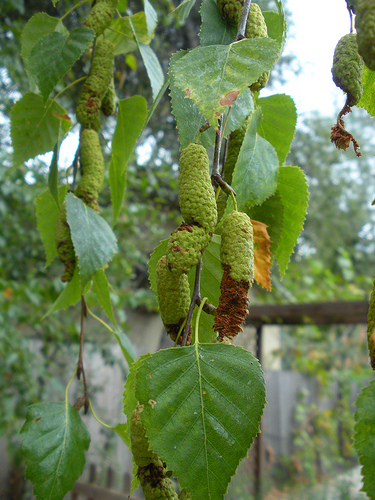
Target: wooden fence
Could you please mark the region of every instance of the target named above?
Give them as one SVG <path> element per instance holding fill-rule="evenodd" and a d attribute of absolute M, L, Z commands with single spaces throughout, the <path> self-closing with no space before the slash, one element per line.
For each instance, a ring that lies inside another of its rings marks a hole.
<path fill-rule="evenodd" d="M 106 471 L 106 477 L 105 486 L 97 486 L 97 468 L 95 464 L 90 464 L 89 471 L 89 478 L 88 483 L 86 482 L 78 481 L 75 485 L 70 495 L 70 500 L 140 500 L 140 498 L 133 495 L 129 498 L 129 494 L 131 487 L 131 476 L 129 472 L 125 472 L 123 475 L 122 488 L 122 492 L 113 490 L 115 483 L 115 473 L 112 467 L 108 467 Z"/>

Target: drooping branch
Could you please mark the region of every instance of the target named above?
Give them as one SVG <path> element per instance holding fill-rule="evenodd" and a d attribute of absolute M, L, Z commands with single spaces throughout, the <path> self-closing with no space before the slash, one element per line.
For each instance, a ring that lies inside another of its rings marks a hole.
<path fill-rule="evenodd" d="M 87 382 L 84 368 L 83 363 L 83 342 L 84 320 L 87 315 L 87 309 L 85 300 L 83 294 L 81 297 L 81 323 L 80 340 L 80 344 L 79 357 L 77 367 L 77 378 L 80 379 L 82 373 L 82 377 L 84 388 L 84 398 L 85 414 L 87 414 L 89 407 L 89 398 L 88 393 Z"/>

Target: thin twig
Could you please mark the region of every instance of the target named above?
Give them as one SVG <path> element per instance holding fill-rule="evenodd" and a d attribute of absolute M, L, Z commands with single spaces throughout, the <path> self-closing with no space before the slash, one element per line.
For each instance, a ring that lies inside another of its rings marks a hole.
<path fill-rule="evenodd" d="M 214 155 L 212 173 L 212 178 L 213 178 L 218 175 L 220 176 L 220 172 L 219 163 L 220 159 L 221 137 L 221 128 L 222 118 L 221 118 L 218 123 L 218 129 L 217 129 L 215 138 Z"/>
<path fill-rule="evenodd" d="M 236 41 L 238 41 L 244 38 L 245 38 L 245 34 L 247 21 L 249 13 L 251 2 L 251 0 L 245 0 L 242 14 L 237 34 Z"/>
<path fill-rule="evenodd" d="M 201 127 L 199 130 L 199 134 L 202 133 L 207 130 L 210 126 L 210 125 L 209 121 L 206 121 Z"/>
<path fill-rule="evenodd" d="M 200 299 L 200 279 L 202 264 L 202 259 L 200 259 L 196 267 L 195 282 L 190 305 L 183 333 L 182 341 L 181 345 L 186 346 L 188 336 L 190 329 L 191 321 L 194 309 L 198 299 Z"/>
<path fill-rule="evenodd" d="M 80 154 L 80 143 L 79 143 L 75 154 L 72 166 L 73 166 L 73 179 L 71 184 L 70 185 L 70 189 L 73 189 L 73 187 L 76 181 L 76 178 L 78 170 L 78 166 Z"/>
<path fill-rule="evenodd" d="M 205 302 L 205 303 L 203 306 L 203 311 L 211 315 L 216 315 L 216 311 L 217 309 L 214 305 L 207 302 Z M 199 307 L 202 301 L 200 294 L 196 301 L 196 303 Z"/>
<path fill-rule="evenodd" d="M 77 377 L 79 380 L 82 373 L 82 377 L 84 388 L 85 410 L 85 414 L 87 414 L 89 407 L 89 401 L 87 383 L 85 372 L 83 364 L 83 339 L 84 323 L 84 319 L 87 315 L 87 310 L 84 295 L 81 295 L 81 323 L 80 342 L 80 346 L 78 363 L 77 368 Z"/>
<path fill-rule="evenodd" d="M 236 194 L 232 187 L 222 179 L 220 172 L 220 153 L 222 138 L 222 124 L 223 114 L 219 121 L 215 139 L 214 155 L 212 171 L 211 178 L 213 182 L 217 185 L 227 194 L 233 193 Z"/>
<path fill-rule="evenodd" d="M 228 195 L 232 193 L 235 195 L 236 195 L 235 191 L 233 189 L 227 182 L 223 180 L 220 174 L 216 174 L 211 176 L 212 180 L 214 180 L 215 181 L 217 185 L 219 185 L 222 190 Z"/>

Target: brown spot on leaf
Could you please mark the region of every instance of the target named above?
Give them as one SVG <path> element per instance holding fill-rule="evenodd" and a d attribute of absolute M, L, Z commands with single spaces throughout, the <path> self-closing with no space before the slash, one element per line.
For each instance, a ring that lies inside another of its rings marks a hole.
<path fill-rule="evenodd" d="M 41 420 L 43 418 L 40 416 L 38 417 L 36 417 L 33 421 L 33 422 L 37 422 Z"/>
<path fill-rule="evenodd" d="M 220 105 L 224 106 L 229 105 L 227 106 L 231 106 L 237 98 L 239 94 L 239 91 L 232 91 L 228 93 L 225 96 L 220 99 Z"/>
<path fill-rule="evenodd" d="M 70 117 L 66 114 L 62 115 L 58 113 L 53 110 L 52 109 L 52 114 L 53 114 L 58 118 L 64 120 L 71 121 Z"/>

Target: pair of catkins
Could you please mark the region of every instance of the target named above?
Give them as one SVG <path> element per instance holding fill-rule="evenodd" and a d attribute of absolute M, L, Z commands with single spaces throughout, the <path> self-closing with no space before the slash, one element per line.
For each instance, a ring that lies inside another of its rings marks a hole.
<path fill-rule="evenodd" d="M 111 41 L 103 37 L 96 39 L 94 54 L 92 61 L 90 73 L 83 85 L 76 109 L 77 120 L 82 126 L 80 137 L 79 155 L 81 177 L 74 194 L 91 208 L 99 211 L 98 198 L 104 179 L 104 160 L 98 134 L 100 127 L 100 112 L 107 116 L 114 114 L 116 107 L 116 99 L 113 80 L 114 60 L 114 47 Z M 69 226 L 67 220 L 66 207 L 64 202 L 60 208 L 57 219 L 55 236 L 58 256 L 65 266 L 64 272 L 61 279 L 65 282 L 71 280 L 74 274 L 76 261 L 74 249 Z M 110 24 L 117 5 L 117 0 L 99 0 L 92 8 L 83 24 L 95 32 L 96 37 L 99 37 Z"/>
<path fill-rule="evenodd" d="M 356 105 L 360 101 L 363 92 L 362 79 L 363 70 L 365 64 L 370 70 L 375 71 L 375 0 L 357 0 L 351 3 L 351 9 L 356 14 L 355 21 L 356 33 L 352 32 L 343 36 L 337 44 L 335 49 L 332 70 L 332 74 L 335 84 L 347 94 L 347 105 L 351 107 Z"/>

